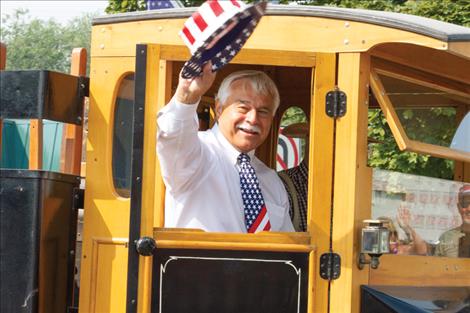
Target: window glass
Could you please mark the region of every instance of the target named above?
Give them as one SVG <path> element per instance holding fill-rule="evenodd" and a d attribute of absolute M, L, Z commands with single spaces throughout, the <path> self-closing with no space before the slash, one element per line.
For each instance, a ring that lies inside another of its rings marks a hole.
<path fill-rule="evenodd" d="M 386 220 L 391 231 L 391 241 L 390 246 L 392 253 L 401 254 L 428 255 L 452 257 L 470 257 L 470 184 L 447 180 L 378 169 L 373 170 L 372 218 Z"/>
<path fill-rule="evenodd" d="M 276 168 L 278 171 L 292 168 L 299 165 L 305 157 L 306 149 L 306 137 L 308 134 L 307 118 L 305 113 L 300 107 L 291 107 L 285 111 L 282 117 L 279 132 L 276 158 L 277 162 Z"/>
<path fill-rule="evenodd" d="M 381 110 L 373 108 L 368 112 L 368 154 L 369 152 L 368 160 L 369 166 L 394 171 L 432 177 L 448 179 L 453 179 L 454 173 L 455 162 L 448 159 L 439 158 L 408 151 L 404 152 L 400 150 Z M 436 133 L 435 137 L 439 137 L 438 133 Z M 440 129 L 445 132 L 445 128 Z"/>
<path fill-rule="evenodd" d="M 439 90 L 400 79 L 390 77 L 383 75 L 379 75 L 388 96 L 394 107 L 401 124 L 409 139 L 430 144 L 453 148 L 462 150 L 463 139 L 458 143 L 460 137 L 457 131 L 461 117 L 458 116 L 456 107 L 465 107 L 468 100 L 458 95 L 449 93 Z"/>
<path fill-rule="evenodd" d="M 113 178 L 114 186 L 118 194 L 123 197 L 130 197 L 131 171 L 132 134 L 133 109 L 134 99 L 134 74 L 129 74 L 121 80 L 115 104 L 114 114 L 113 137 L 112 166 Z"/>

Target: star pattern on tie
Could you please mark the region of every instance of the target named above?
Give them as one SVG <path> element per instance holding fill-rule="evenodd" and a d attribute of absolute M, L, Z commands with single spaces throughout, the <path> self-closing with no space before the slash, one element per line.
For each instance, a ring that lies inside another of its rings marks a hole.
<path fill-rule="evenodd" d="M 244 213 L 247 232 L 252 233 L 264 230 L 268 230 L 271 228 L 264 199 L 259 186 L 259 182 L 254 169 L 250 163 L 250 158 L 246 153 L 241 153 L 238 158 L 238 162 L 240 167 L 240 181 L 241 193 L 244 206 Z"/>

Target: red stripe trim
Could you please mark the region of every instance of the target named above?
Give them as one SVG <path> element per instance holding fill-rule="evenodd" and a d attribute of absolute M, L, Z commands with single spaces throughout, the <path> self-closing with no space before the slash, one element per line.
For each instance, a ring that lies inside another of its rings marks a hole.
<path fill-rule="evenodd" d="M 250 228 L 248 232 L 251 233 L 255 232 L 257 229 L 259 225 L 263 219 L 266 213 L 266 208 L 267 207 L 263 206 L 260 213 L 255 221 Z"/>
<path fill-rule="evenodd" d="M 237 7 L 240 8 L 240 5 L 237 0 L 231 0 L 232 4 Z"/>
<path fill-rule="evenodd" d="M 195 39 L 194 38 L 187 27 L 185 26 L 182 31 L 183 33 L 192 45 L 195 41 Z"/>
<path fill-rule="evenodd" d="M 269 231 L 271 229 L 271 225 L 269 220 L 268 220 L 263 230 L 265 231 Z"/>
<path fill-rule="evenodd" d="M 278 153 L 276 156 L 277 163 L 278 162 L 282 169 L 285 169 L 283 170 L 287 169 L 287 165 L 285 163 L 282 159 L 282 158 Z"/>
<path fill-rule="evenodd" d="M 218 2 L 217 0 L 212 0 L 214 1 L 209 1 L 209 4 L 212 10 L 216 17 L 217 16 L 218 16 L 224 12 L 223 8 L 222 7 Z"/>
<path fill-rule="evenodd" d="M 203 31 L 207 28 L 208 25 L 207 24 L 203 18 L 200 14 L 199 12 L 195 12 L 192 16 L 194 21 L 200 30 Z"/>

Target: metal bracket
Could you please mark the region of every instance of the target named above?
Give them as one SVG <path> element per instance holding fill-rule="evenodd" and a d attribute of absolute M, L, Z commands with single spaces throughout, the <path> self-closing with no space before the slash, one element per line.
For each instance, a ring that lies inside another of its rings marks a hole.
<path fill-rule="evenodd" d="M 339 255 L 335 253 L 331 252 L 327 253 L 325 253 L 320 256 L 320 277 L 326 280 L 334 280 L 338 278 L 339 278 L 341 271 L 341 259 Z"/>
<path fill-rule="evenodd" d="M 77 210 L 83 208 L 84 208 L 84 194 L 85 190 L 83 189 L 78 188 L 74 188 L 73 193 L 73 208 Z"/>
<path fill-rule="evenodd" d="M 335 118 L 344 116 L 346 113 L 347 96 L 346 95 L 343 91 L 340 91 L 336 86 L 334 91 L 329 91 L 326 95 L 326 104 L 325 108 L 326 110 L 326 114 L 330 117 L 331 117 Z"/>

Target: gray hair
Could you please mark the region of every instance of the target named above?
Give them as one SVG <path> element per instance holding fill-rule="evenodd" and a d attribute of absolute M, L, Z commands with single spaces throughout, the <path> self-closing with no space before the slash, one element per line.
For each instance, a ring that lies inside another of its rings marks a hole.
<path fill-rule="evenodd" d="M 248 79 L 252 87 L 256 92 L 266 96 L 269 96 L 272 100 L 274 107 L 273 116 L 280 104 L 280 98 L 279 93 L 277 87 L 270 77 L 263 72 L 259 71 L 251 70 L 245 70 L 243 71 L 238 71 L 232 73 L 223 80 L 216 95 L 215 99 L 220 102 L 223 106 L 227 105 L 225 103 L 231 92 L 231 84 L 235 81 L 241 79 Z"/>

